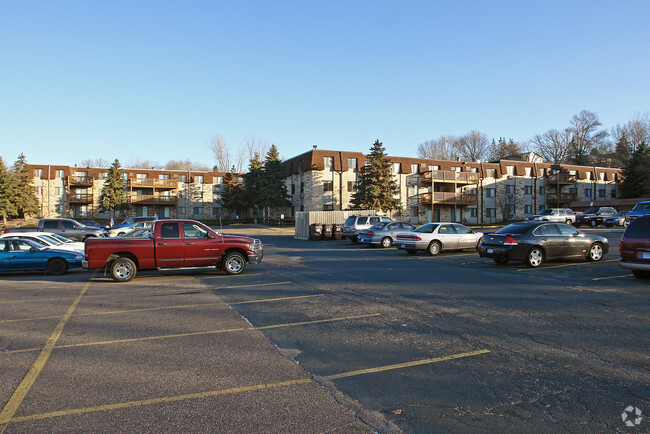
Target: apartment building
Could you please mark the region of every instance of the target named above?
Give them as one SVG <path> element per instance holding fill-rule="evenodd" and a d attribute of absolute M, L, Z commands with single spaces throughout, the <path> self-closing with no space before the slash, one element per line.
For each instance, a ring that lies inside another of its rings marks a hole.
<path fill-rule="evenodd" d="M 170 170 L 160 169 L 137 169 L 125 168 L 124 173 L 127 189 L 128 207 L 118 212 L 118 217 L 157 215 L 162 218 L 214 219 L 223 215 L 220 199 L 224 173 L 218 172 Z M 81 219 L 100 218 L 109 218 L 109 211 L 102 208 L 100 201 L 101 191 L 108 173 L 109 168 L 83 168 L 67 166 L 31 164 L 30 168 L 34 177 L 33 183 L 41 205 L 40 217 L 69 217 Z"/>
<path fill-rule="evenodd" d="M 418 224 L 433 221 L 455 221 L 475 224 L 496 222 L 524 218 L 546 207 L 570 207 L 576 202 L 596 203 L 616 198 L 621 169 L 565 165 L 554 165 L 546 163 L 517 161 L 503 161 L 486 163 L 436 160 L 400 157 L 388 157 L 392 165 L 392 172 L 399 189 L 398 197 L 402 209 L 392 213 L 392 217 Z M 299 211 L 322 210 L 345 210 L 350 208 L 360 168 L 368 162 L 368 156 L 363 153 L 315 149 L 285 161 L 285 182 L 291 198 L 291 216 Z"/>
<path fill-rule="evenodd" d="M 570 207 L 616 199 L 621 169 L 515 161 L 503 161 L 486 163 L 436 160 L 402 157 L 389 157 L 394 178 L 399 188 L 397 196 L 402 209 L 392 212 L 392 217 L 419 224 L 431 221 L 453 221 L 477 224 L 522 219 L 547 207 Z M 224 173 L 217 172 L 152 169 L 147 170 L 125 168 L 124 174 L 128 189 L 129 207 L 121 212 L 120 216 L 157 214 L 161 218 L 215 219 L 224 216 L 229 217 L 229 211 L 222 208 L 220 200 Z M 274 209 L 275 213 L 294 217 L 298 211 L 350 210 L 360 169 L 368 162 L 368 156 L 360 152 L 335 151 L 315 149 L 284 161 L 285 183 L 291 202 L 291 209 Z M 109 218 L 108 210 L 102 209 L 99 199 L 102 187 L 108 173 L 108 168 L 85 168 L 49 165 L 31 165 L 34 175 L 34 185 L 41 203 L 41 217 L 65 216 L 77 218 Z"/>

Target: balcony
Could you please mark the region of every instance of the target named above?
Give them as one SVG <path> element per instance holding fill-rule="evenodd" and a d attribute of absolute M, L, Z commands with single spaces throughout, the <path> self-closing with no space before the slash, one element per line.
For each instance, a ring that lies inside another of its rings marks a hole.
<path fill-rule="evenodd" d="M 434 204 L 455 205 L 460 205 L 464 206 L 469 205 L 476 205 L 478 197 L 477 194 L 444 192 L 433 192 L 433 202 Z M 420 203 L 425 204 L 432 204 L 432 199 L 431 197 L 432 193 L 429 192 L 420 194 Z"/>
<path fill-rule="evenodd" d="M 93 203 L 93 194 L 91 193 L 69 193 L 68 196 L 68 203 L 85 204 L 89 204 Z"/>
<path fill-rule="evenodd" d="M 92 177 L 80 177 L 76 176 L 74 177 L 68 177 L 68 185 L 72 187 L 82 186 L 85 187 L 92 187 L 94 184 L 94 178 Z"/>
<path fill-rule="evenodd" d="M 422 173 L 422 182 L 426 183 L 439 182 L 443 182 L 461 184 L 477 184 L 479 181 L 479 174 L 471 172 L 442 171 L 435 171 L 427 171 Z"/>
<path fill-rule="evenodd" d="M 577 179 L 577 175 L 573 175 L 566 173 L 554 173 L 556 174 L 546 175 L 546 180 L 548 183 L 559 184 L 572 184 L 576 183 Z"/>
<path fill-rule="evenodd" d="M 178 196 L 144 195 L 131 194 L 131 204 L 144 205 L 176 205 L 178 201 Z"/>
<path fill-rule="evenodd" d="M 131 187 L 135 188 L 139 187 L 144 188 L 173 189 L 178 188 L 178 180 L 174 179 L 131 179 L 130 182 Z"/>
<path fill-rule="evenodd" d="M 546 193 L 546 203 L 567 203 L 575 201 L 577 197 L 576 193 Z"/>

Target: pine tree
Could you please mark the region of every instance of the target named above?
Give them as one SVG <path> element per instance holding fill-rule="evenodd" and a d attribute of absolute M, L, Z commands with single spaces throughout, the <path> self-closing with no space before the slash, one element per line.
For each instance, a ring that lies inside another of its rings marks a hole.
<path fill-rule="evenodd" d="M 100 195 L 100 202 L 102 207 L 109 210 L 109 215 L 112 211 L 114 215 L 115 210 L 127 206 L 128 202 L 128 198 L 126 188 L 126 182 L 124 178 L 124 173 L 121 167 L 119 160 L 115 159 L 109 170 Z"/>
<path fill-rule="evenodd" d="M 21 152 L 13 167 L 13 196 L 12 201 L 18 213 L 22 215 L 26 221 L 28 215 L 33 215 L 38 213 L 40 209 L 39 201 L 37 197 L 35 187 L 31 186 L 32 180 L 32 175 L 28 168 L 25 155 Z"/>
<path fill-rule="evenodd" d="M 259 205 L 265 208 L 272 208 L 287 207 L 291 205 L 287 189 L 284 180 L 284 168 L 281 162 L 278 151 L 274 143 L 267 153 L 263 166 L 264 172 L 262 179 L 260 192 Z"/>
<path fill-rule="evenodd" d="M 377 140 L 370 149 L 369 159 L 369 164 L 365 165 L 361 170 L 357 182 L 357 191 L 352 198 L 352 203 L 355 208 L 378 210 L 385 212 L 398 209 L 400 204 L 399 200 L 394 197 L 398 192 L 398 186 L 391 173 L 391 165 L 390 161 L 385 154 L 385 149 L 382 143 Z"/>
<path fill-rule="evenodd" d="M 621 198 L 635 198 L 646 197 L 650 195 L 650 146 L 644 142 L 634 151 L 626 166 L 623 170 L 623 181 L 620 186 Z"/>
<path fill-rule="evenodd" d="M 255 152 L 254 157 L 250 159 L 248 172 L 242 176 L 244 181 L 243 190 L 243 197 L 248 208 L 254 208 L 260 206 L 260 194 L 263 182 L 264 172 L 263 163 L 259 154 Z"/>
<path fill-rule="evenodd" d="M 4 163 L 4 162 L 0 156 L 0 214 L 3 220 L 3 223 L 6 227 L 8 215 L 15 214 L 17 210 L 13 201 L 14 188 L 13 186 L 14 180 Z"/>
<path fill-rule="evenodd" d="M 246 201 L 245 203 L 243 184 L 240 180 L 240 176 L 236 171 L 235 166 L 232 166 L 230 172 L 226 173 L 223 180 L 223 189 L 221 197 L 221 202 L 223 207 L 230 210 L 235 214 L 238 210 L 241 211 L 246 207 Z"/>

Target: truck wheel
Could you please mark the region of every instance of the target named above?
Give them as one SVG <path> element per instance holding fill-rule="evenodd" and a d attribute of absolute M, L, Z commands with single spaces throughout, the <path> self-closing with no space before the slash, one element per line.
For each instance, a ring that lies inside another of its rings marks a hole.
<path fill-rule="evenodd" d="M 238 252 L 231 252 L 226 254 L 222 261 L 222 267 L 225 273 L 229 275 L 236 275 L 241 273 L 244 271 L 246 264 L 246 260 L 242 254 Z"/>
<path fill-rule="evenodd" d="M 61 275 L 66 273 L 67 269 L 67 265 L 66 261 L 60 258 L 54 258 L 49 260 L 47 264 L 47 273 L 53 275 Z"/>
<path fill-rule="evenodd" d="M 130 259 L 126 257 L 121 257 L 115 260 L 114 260 L 110 268 L 110 274 L 113 280 L 117 282 L 127 282 L 131 280 L 135 277 L 137 270 L 135 263 Z"/>

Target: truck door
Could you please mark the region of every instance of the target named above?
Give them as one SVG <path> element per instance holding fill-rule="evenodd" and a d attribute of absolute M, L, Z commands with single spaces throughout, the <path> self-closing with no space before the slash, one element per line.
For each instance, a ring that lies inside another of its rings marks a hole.
<path fill-rule="evenodd" d="M 156 266 L 160 268 L 176 268 L 184 266 L 184 259 L 185 253 L 184 249 L 185 245 L 184 239 L 181 237 L 180 222 L 166 222 L 160 224 L 156 227 L 154 240 L 155 246 Z"/>
<path fill-rule="evenodd" d="M 185 249 L 185 266 L 204 266 L 215 265 L 218 261 L 221 255 L 222 245 L 221 241 L 209 236 L 211 232 L 199 224 L 191 222 L 184 222 L 182 225 Z"/>

